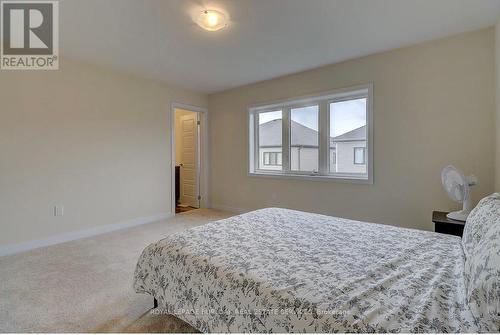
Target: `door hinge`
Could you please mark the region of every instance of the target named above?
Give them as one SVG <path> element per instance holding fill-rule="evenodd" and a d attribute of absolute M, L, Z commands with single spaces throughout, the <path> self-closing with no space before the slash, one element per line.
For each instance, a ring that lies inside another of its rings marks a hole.
<path fill-rule="evenodd" d="M 198 196 L 197 199 L 200 200 L 201 200 L 201 196 Z"/>
<path fill-rule="evenodd" d="M 197 121 L 197 125 L 200 125 L 201 123 L 201 121 Z"/>

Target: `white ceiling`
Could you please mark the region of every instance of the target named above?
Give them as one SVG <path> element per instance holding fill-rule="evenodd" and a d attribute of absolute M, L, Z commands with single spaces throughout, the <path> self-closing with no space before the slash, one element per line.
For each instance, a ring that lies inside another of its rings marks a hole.
<path fill-rule="evenodd" d="M 500 12 L 500 0 L 264 0 L 218 0 L 214 1 L 174 0 L 61 0 L 60 5 L 60 46 L 62 55 L 206 93 L 211 93 L 369 54 L 493 25 Z M 221 10 L 229 16 L 231 24 L 219 32 L 202 31 L 192 20 L 204 8 Z"/>

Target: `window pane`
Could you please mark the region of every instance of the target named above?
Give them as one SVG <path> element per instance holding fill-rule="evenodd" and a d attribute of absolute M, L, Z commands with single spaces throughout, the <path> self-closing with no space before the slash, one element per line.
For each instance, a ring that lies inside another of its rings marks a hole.
<path fill-rule="evenodd" d="M 351 100 L 330 103 L 330 172 L 335 173 L 366 174 L 367 170 L 365 159 L 366 153 L 367 135 L 366 124 L 367 126 L 366 116 L 367 98 L 360 98 Z M 357 163 L 359 158 L 361 163 Z"/>
<path fill-rule="evenodd" d="M 354 150 L 354 164 L 365 164 L 365 148 L 359 147 L 355 147 Z"/>
<path fill-rule="evenodd" d="M 265 152 L 264 155 L 264 165 L 270 165 L 270 154 L 269 152 Z"/>
<path fill-rule="evenodd" d="M 268 170 L 282 170 L 281 164 L 277 165 L 277 154 L 282 152 L 282 110 L 278 111 L 264 112 L 258 114 L 259 128 L 258 140 L 259 150 L 259 169 Z"/>
<path fill-rule="evenodd" d="M 294 171 L 305 171 L 307 172 L 318 171 L 319 150 L 318 145 L 318 121 L 319 111 L 318 104 L 314 106 L 311 106 L 291 109 L 290 114 L 291 123 L 290 134 L 291 138 L 290 159 L 290 169 Z"/>

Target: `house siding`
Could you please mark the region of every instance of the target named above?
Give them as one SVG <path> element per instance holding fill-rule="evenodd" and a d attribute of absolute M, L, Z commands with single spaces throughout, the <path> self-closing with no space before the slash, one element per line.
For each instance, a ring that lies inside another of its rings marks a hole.
<path fill-rule="evenodd" d="M 354 173 L 365 174 L 367 171 L 367 164 L 354 164 L 354 148 L 363 147 L 366 154 L 366 141 L 361 140 L 359 141 L 354 141 L 336 142 L 330 150 L 330 172 L 349 173 Z M 318 165 L 319 155 L 317 147 L 295 146 L 291 148 L 290 157 L 290 167 L 291 171 L 318 171 Z M 259 166 L 261 170 L 269 170 L 278 171 L 282 170 L 282 165 L 264 165 L 264 153 L 269 152 L 282 152 L 282 147 L 262 147 L 259 151 Z M 367 161 L 367 157 L 365 157 L 365 162 Z M 335 151 L 337 156 L 335 157 Z"/>
<path fill-rule="evenodd" d="M 366 153 L 366 141 L 350 141 L 348 142 L 336 142 L 335 144 L 337 156 L 335 167 L 337 168 L 331 172 L 348 173 L 356 173 L 365 174 L 367 171 L 367 164 L 354 164 L 354 148 L 361 147 L 365 148 L 365 155 Z M 365 156 L 365 163 L 367 159 Z"/>

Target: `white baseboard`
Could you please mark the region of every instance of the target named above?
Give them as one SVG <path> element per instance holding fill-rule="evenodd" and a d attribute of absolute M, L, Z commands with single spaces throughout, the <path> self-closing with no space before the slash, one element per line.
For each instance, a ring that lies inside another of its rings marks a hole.
<path fill-rule="evenodd" d="M 222 205 L 215 204 L 211 204 L 210 207 L 210 208 L 218 210 L 230 212 L 238 214 L 246 213 L 252 210 L 238 208 Z"/>
<path fill-rule="evenodd" d="M 122 222 L 97 227 L 88 229 L 70 232 L 57 235 L 41 239 L 24 242 L 2 246 L 0 246 L 0 256 L 4 256 L 31 250 L 38 248 L 57 244 L 107 233 L 122 229 L 143 225 L 166 219 L 173 217 L 173 213 L 160 213 L 155 215 L 147 217 L 136 218 Z"/>

